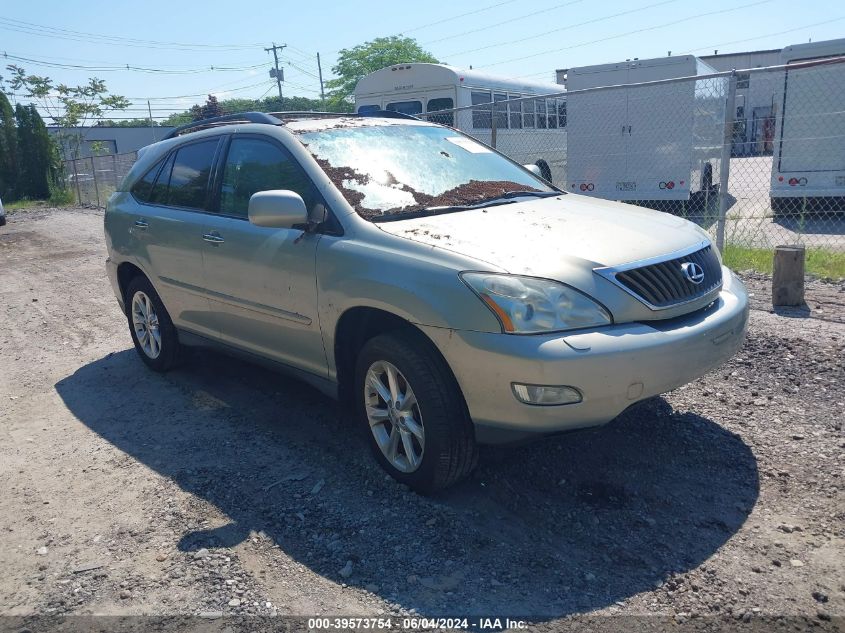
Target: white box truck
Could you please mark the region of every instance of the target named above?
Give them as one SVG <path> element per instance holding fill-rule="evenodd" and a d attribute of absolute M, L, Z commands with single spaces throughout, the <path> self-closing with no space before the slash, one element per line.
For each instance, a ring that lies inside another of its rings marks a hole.
<path fill-rule="evenodd" d="M 828 211 L 845 210 L 845 62 L 838 62 L 834 59 L 825 64 L 790 69 L 791 64 L 845 56 L 845 39 L 827 41 L 795 45 L 784 48 L 781 53 L 781 63 L 787 67 L 783 74 L 782 93 L 776 96 L 777 112 L 771 176 L 771 204 L 775 215 L 808 211 Z"/>
<path fill-rule="evenodd" d="M 687 201 L 706 204 L 718 189 L 718 168 L 723 138 L 727 81 L 722 78 L 690 80 L 631 86 L 626 85 L 711 74 L 717 72 L 693 55 L 686 55 L 573 68 L 567 74 L 568 144 L 567 189 L 573 192 L 609 199 L 631 201 L 656 201 L 655 208 L 666 209 L 682 206 Z M 608 89 L 579 91 L 604 86 L 616 86 Z"/>

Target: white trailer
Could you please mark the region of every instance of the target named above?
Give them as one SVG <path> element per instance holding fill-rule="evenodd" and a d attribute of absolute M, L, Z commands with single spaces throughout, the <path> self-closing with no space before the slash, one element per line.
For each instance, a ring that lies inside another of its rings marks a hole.
<path fill-rule="evenodd" d="M 677 81 L 631 86 L 625 85 L 712 74 L 715 70 L 691 55 L 570 68 L 567 75 L 568 127 L 568 191 L 609 199 L 632 201 L 706 201 L 718 188 L 718 169 L 724 129 L 726 81 L 720 78 Z M 616 86 L 608 89 L 579 91 L 603 86 Z"/>
<path fill-rule="evenodd" d="M 845 55 L 845 39 L 795 45 L 784 48 L 781 53 L 781 64 L 788 66 L 783 74 L 782 91 L 776 98 L 776 106 L 780 111 L 776 119 L 771 178 L 771 195 L 772 209 L 776 214 L 788 211 L 817 210 L 845 210 L 845 63 L 829 63 L 817 66 L 789 69 L 794 64 Z"/>
<path fill-rule="evenodd" d="M 558 84 L 527 81 L 498 76 L 441 64 L 410 63 L 386 67 L 363 77 L 355 87 L 356 111 L 391 110 L 413 115 L 422 115 L 427 120 L 454 127 L 489 145 L 493 143 L 493 128 L 495 123 L 497 149 L 521 164 L 536 164 L 545 178 L 561 187 L 564 181 L 566 154 L 566 134 L 567 116 L 565 99 L 560 94 L 565 89 Z M 557 95 L 549 98 L 523 100 L 510 103 L 499 103 L 511 100 L 548 94 Z M 431 117 L 431 112 L 446 111 Z M 495 101 L 495 118 L 491 110 Z M 455 111 L 470 106 L 478 107 Z"/>

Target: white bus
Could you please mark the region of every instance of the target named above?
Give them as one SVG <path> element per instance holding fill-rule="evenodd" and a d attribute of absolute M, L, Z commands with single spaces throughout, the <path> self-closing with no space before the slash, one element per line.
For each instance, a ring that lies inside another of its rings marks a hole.
<path fill-rule="evenodd" d="M 776 106 L 780 111 L 776 119 L 771 178 L 771 204 L 775 214 L 808 210 L 845 210 L 845 63 L 833 63 L 790 70 L 789 66 L 798 63 L 845 55 L 845 39 L 788 46 L 781 51 L 781 63 L 788 66 L 783 74 L 782 93 L 775 97 Z"/>
<path fill-rule="evenodd" d="M 566 100 L 561 94 L 564 87 L 553 83 L 533 82 L 491 75 L 473 70 L 466 70 L 442 64 L 410 63 L 387 67 L 369 74 L 359 81 L 355 90 L 356 111 L 390 110 L 412 115 L 456 128 L 489 145 L 493 145 L 492 130 L 495 121 L 496 141 L 494 146 L 520 164 L 537 164 L 543 177 L 559 186 L 565 184 L 566 144 Z M 539 99 L 535 98 L 497 105 L 494 122 L 491 103 L 550 94 L 557 96 Z M 478 107 L 453 111 L 470 106 Z M 429 113 L 445 111 L 433 116 Z"/>

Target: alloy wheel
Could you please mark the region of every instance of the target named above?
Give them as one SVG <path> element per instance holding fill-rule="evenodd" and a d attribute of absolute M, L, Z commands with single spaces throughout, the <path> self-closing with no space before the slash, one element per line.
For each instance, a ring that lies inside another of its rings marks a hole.
<path fill-rule="evenodd" d="M 416 397 L 409 382 L 396 366 L 386 361 L 378 361 L 369 366 L 364 383 L 364 395 L 366 411 L 370 429 L 382 453 L 392 466 L 401 472 L 408 473 L 416 471 L 422 462 L 425 446 L 425 433 L 421 414 Z"/>
<path fill-rule="evenodd" d="M 131 316 L 134 333 L 144 354 L 151 359 L 156 359 L 160 355 L 162 347 L 161 340 L 161 334 L 158 317 L 153 304 L 148 295 L 141 291 L 137 291 L 134 295 L 131 304 Z"/>

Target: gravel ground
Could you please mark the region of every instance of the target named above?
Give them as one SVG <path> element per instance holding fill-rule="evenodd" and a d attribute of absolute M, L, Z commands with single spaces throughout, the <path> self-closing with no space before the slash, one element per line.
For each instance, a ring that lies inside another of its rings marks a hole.
<path fill-rule="evenodd" d="M 528 620 L 536 630 L 555 630 L 568 623 L 620 622 L 602 615 L 663 616 L 637 622 L 704 628 L 766 624 L 764 628 L 838 630 L 845 615 L 845 434 L 845 286 L 819 282 L 808 284 L 808 309 L 776 314 L 767 309 L 767 278 L 748 275 L 754 302 L 748 340 L 737 358 L 693 384 L 636 406 L 602 429 L 551 438 L 521 448 L 485 448 L 472 479 L 434 498 L 422 498 L 386 478 L 338 405 L 300 383 L 213 353 L 193 353 L 182 368 L 164 376 L 147 371 L 137 357 L 103 271 L 102 214 L 94 210 L 39 210 L 15 213 L 0 233 L 0 490 L 0 615 L 175 614 L 509 616 Z"/>

